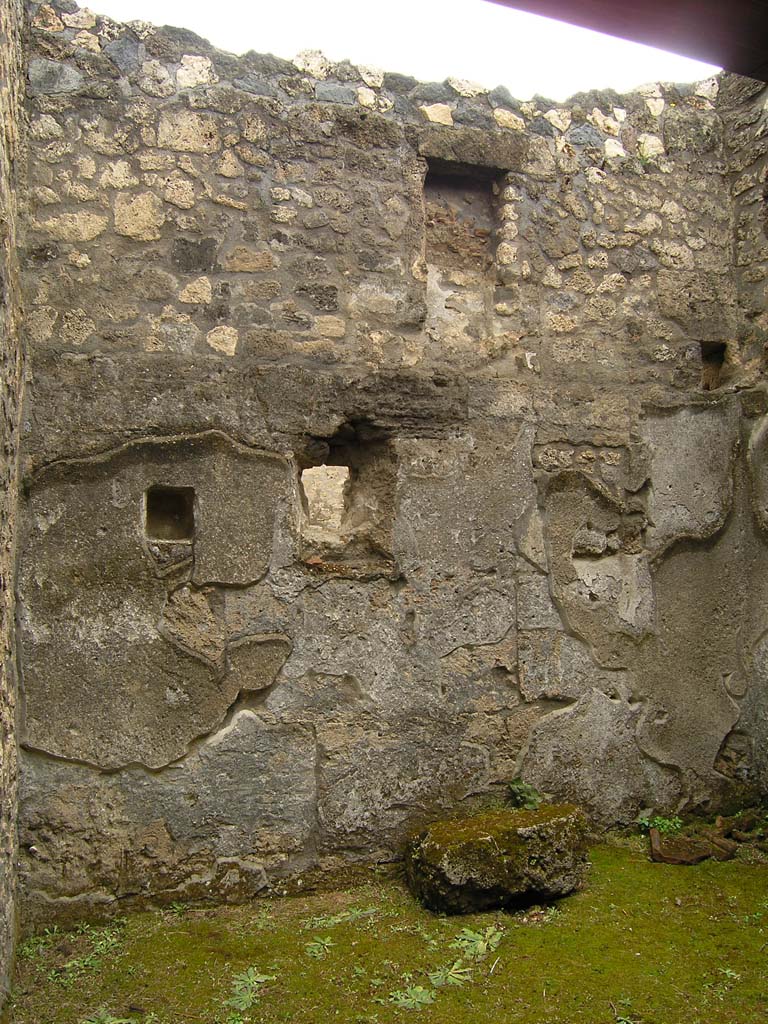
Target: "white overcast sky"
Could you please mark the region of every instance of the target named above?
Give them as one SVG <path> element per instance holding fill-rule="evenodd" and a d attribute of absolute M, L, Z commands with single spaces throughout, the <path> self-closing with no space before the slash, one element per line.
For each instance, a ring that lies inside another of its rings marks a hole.
<path fill-rule="evenodd" d="M 528 99 L 536 93 L 561 102 L 576 92 L 593 88 L 613 88 L 621 92 L 654 81 L 689 82 L 709 78 L 718 68 L 515 10 L 484 0 L 387 0 L 382 4 L 363 5 L 357 0 L 207 0 L 90 0 L 95 11 L 121 21 L 137 19 L 191 29 L 221 49 L 240 54 L 250 49 L 291 59 L 304 49 L 318 49 L 335 62 L 347 58 L 355 64 L 367 64 L 434 82 L 455 76 L 488 86 L 505 85 L 518 99 Z"/>

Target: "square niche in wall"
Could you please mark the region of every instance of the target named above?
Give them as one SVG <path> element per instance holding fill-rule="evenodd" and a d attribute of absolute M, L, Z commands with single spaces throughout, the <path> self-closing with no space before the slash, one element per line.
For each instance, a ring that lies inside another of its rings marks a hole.
<path fill-rule="evenodd" d="M 302 507 L 300 530 L 302 557 L 314 563 L 345 563 L 357 565 L 392 565 L 392 531 L 395 504 L 396 462 L 394 448 L 389 440 L 368 433 L 363 426 L 346 425 L 324 444 L 326 448 L 325 458 L 303 468 L 299 479 Z"/>
<path fill-rule="evenodd" d="M 146 491 L 145 500 L 145 535 L 149 541 L 192 542 L 194 538 L 195 523 L 194 514 L 194 487 L 172 487 L 155 484 Z"/>

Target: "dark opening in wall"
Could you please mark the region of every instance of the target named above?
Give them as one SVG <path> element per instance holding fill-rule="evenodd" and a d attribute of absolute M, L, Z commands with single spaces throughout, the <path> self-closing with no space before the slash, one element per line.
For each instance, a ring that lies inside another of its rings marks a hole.
<path fill-rule="evenodd" d="M 715 390 L 720 386 L 722 370 L 726 358 L 727 347 L 726 343 L 701 342 L 702 378 L 702 389 L 706 391 Z"/>
<path fill-rule="evenodd" d="M 392 527 L 394 516 L 396 477 L 396 460 L 392 443 L 364 424 L 346 424 L 331 438 L 313 442 L 312 464 L 301 470 L 300 483 L 303 516 L 301 526 L 302 556 L 311 562 L 344 563 L 363 565 L 390 563 L 392 558 Z"/>
<path fill-rule="evenodd" d="M 493 169 L 435 161 L 429 161 L 424 188 L 426 235 L 426 263 L 445 268 L 486 271 L 493 263 L 496 218 L 494 208 L 493 184 L 498 173 Z"/>
<path fill-rule="evenodd" d="M 170 487 L 157 485 L 147 489 L 145 501 L 145 532 L 148 540 L 171 541 L 191 541 L 194 536 L 194 489 L 190 487 Z"/>

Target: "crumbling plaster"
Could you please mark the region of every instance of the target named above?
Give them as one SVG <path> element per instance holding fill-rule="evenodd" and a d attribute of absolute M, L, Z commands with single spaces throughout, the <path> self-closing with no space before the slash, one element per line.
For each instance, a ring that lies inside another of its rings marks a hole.
<path fill-rule="evenodd" d="M 24 256 L 32 380 L 26 414 L 24 546 L 19 610 L 25 714 L 21 827 L 24 906 L 28 921 L 145 899 L 243 898 L 285 873 L 351 858 L 396 856 L 406 832 L 438 811 L 499 791 L 515 775 L 586 807 L 598 824 L 627 823 L 643 808 L 711 807 L 766 787 L 766 653 L 765 306 L 765 90 L 740 78 L 579 96 L 560 106 L 454 81 L 428 84 L 307 54 L 293 63 L 253 53 L 234 58 L 185 31 L 115 23 L 63 2 L 31 6 L 28 101 L 31 160 Z M 346 511 L 332 533 L 309 529 L 300 473 L 321 464 L 347 466 Z M 146 535 L 149 488 L 194 494 L 194 536 L 159 543 Z"/>

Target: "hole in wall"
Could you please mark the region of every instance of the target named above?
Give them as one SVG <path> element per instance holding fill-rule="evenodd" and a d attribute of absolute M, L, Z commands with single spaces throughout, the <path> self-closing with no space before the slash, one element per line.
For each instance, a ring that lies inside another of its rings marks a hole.
<path fill-rule="evenodd" d="M 339 540 L 345 507 L 345 491 L 350 479 L 349 466 L 324 464 L 306 469 L 301 474 L 301 483 L 306 501 L 306 517 L 308 525 L 311 529 L 323 532 Z"/>
<path fill-rule="evenodd" d="M 426 237 L 425 255 L 428 264 L 450 269 L 487 271 L 493 263 L 493 245 L 496 223 L 493 196 L 493 183 L 497 174 L 496 170 L 440 161 L 429 161 L 424 186 Z"/>
<path fill-rule="evenodd" d="M 191 541 L 194 537 L 194 489 L 190 487 L 171 487 L 156 485 L 148 489 L 145 496 L 145 533 L 148 540 L 163 541 Z"/>
<path fill-rule="evenodd" d="M 706 391 L 716 390 L 720 386 L 722 372 L 727 352 L 727 343 L 701 342 L 701 381 L 702 389 Z"/>
<path fill-rule="evenodd" d="M 301 525 L 302 558 L 314 562 L 343 562 L 352 564 L 391 563 L 396 479 L 396 461 L 394 448 L 381 432 L 362 422 L 345 424 L 330 438 L 313 440 L 306 453 L 305 467 L 299 477 L 303 513 Z"/>
<path fill-rule="evenodd" d="M 496 169 L 429 159 L 424 184 L 424 252 L 426 267 L 426 332 L 435 331 L 470 345 L 488 334 L 490 314 L 494 306 L 495 264 L 498 218 L 497 202 L 499 193 L 497 182 L 501 175 Z"/>

